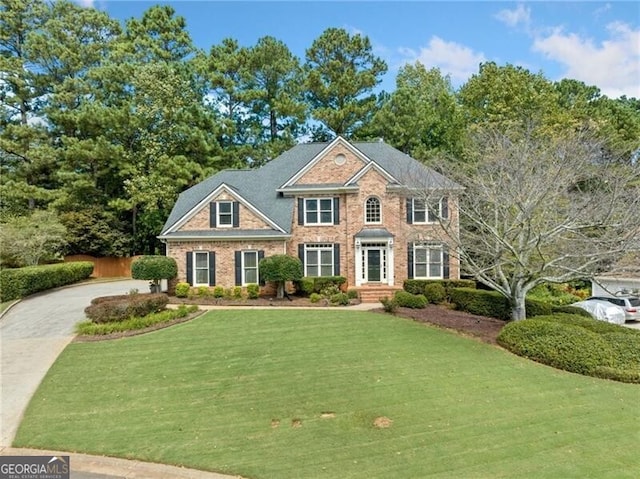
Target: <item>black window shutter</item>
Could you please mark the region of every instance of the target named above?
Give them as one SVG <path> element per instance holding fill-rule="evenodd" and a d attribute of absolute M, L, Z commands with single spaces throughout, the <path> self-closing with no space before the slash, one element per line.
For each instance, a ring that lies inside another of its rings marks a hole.
<path fill-rule="evenodd" d="M 412 218 L 413 216 L 413 207 L 412 198 L 407 198 L 406 201 L 406 220 L 408 224 L 412 224 L 413 222 Z"/>
<path fill-rule="evenodd" d="M 265 254 L 264 250 L 259 250 L 258 253 L 258 272 L 259 284 L 261 285 L 265 285 L 265 281 L 264 281 L 259 273 L 259 264 L 262 259 L 264 259 L 265 255 Z"/>
<path fill-rule="evenodd" d="M 449 215 L 448 201 L 448 197 L 444 196 L 441 200 L 441 205 L 442 203 L 441 209 L 442 219 L 448 219 Z"/>
<path fill-rule="evenodd" d="M 304 244 L 299 244 L 298 247 L 298 256 L 302 264 L 303 268 L 303 276 L 305 273 L 305 249 Z"/>
<path fill-rule="evenodd" d="M 186 280 L 192 287 L 193 283 L 193 253 L 191 252 L 187 252 L 186 255 Z"/>
<path fill-rule="evenodd" d="M 242 284 L 242 252 L 240 251 L 235 251 L 234 255 L 235 257 L 235 282 L 236 286 L 241 286 Z"/>
<path fill-rule="evenodd" d="M 442 257 L 443 263 L 443 279 L 449 279 L 450 277 L 450 260 L 449 249 L 447 245 L 443 245 L 443 253 Z"/>
<path fill-rule="evenodd" d="M 413 243 L 408 243 L 407 246 L 407 259 L 408 275 L 408 279 L 413 279 L 414 277 L 414 267 L 413 263 L 414 257 L 414 247 Z"/>
<path fill-rule="evenodd" d="M 298 198 L 298 225 L 303 225 L 304 223 L 304 199 L 302 198 Z"/>
<path fill-rule="evenodd" d="M 215 228 L 217 224 L 217 220 L 216 218 L 217 212 L 216 203 L 211 201 L 210 206 L 210 228 Z"/>
<path fill-rule="evenodd" d="M 232 226 L 235 228 L 239 227 L 239 208 L 240 204 L 237 201 L 232 203 Z"/>
<path fill-rule="evenodd" d="M 333 247 L 333 253 L 334 269 L 334 273 L 333 271 L 334 276 L 339 276 L 340 274 L 340 244 L 334 244 Z"/>
<path fill-rule="evenodd" d="M 216 284 L 215 269 L 215 252 L 211 251 L 209 253 L 209 286 L 213 286 Z"/>
<path fill-rule="evenodd" d="M 338 225 L 340 222 L 340 212 L 339 208 L 340 204 L 340 200 L 338 197 L 334 197 L 336 198 L 333 198 L 333 224 Z"/>

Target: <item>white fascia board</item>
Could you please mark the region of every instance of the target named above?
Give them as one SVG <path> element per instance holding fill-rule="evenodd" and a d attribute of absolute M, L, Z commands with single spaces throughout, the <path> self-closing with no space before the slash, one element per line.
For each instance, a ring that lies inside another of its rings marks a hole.
<path fill-rule="evenodd" d="M 352 186 L 344 186 L 338 187 L 334 186 L 328 187 L 324 187 L 320 186 L 316 187 L 312 186 L 300 187 L 295 187 L 281 188 L 276 191 L 286 196 L 295 196 L 301 194 L 331 194 L 354 193 L 359 192 L 359 186 L 356 185 Z"/>
<path fill-rule="evenodd" d="M 169 236 L 165 235 L 157 236 L 157 238 L 166 242 L 179 241 L 183 242 L 187 241 L 244 241 L 248 240 L 255 241 L 262 240 L 269 241 L 278 240 L 282 241 L 291 238 L 291 234 L 283 235 L 279 234 L 269 235 L 250 235 L 234 236 L 223 236 L 201 235 L 200 236 L 188 235 L 183 236 L 175 235 Z"/>
<path fill-rule="evenodd" d="M 370 163 L 360 170 L 351 178 L 344 185 L 349 185 L 356 182 L 360 179 L 370 170 L 374 168 L 386 178 L 390 182 L 399 184 L 397 179 L 378 164 L 375 161 L 371 160 Z"/>
<path fill-rule="evenodd" d="M 370 159 L 346 140 L 340 136 L 338 136 L 322 150 L 309 162 L 293 176 L 278 189 L 280 190 L 292 185 L 297 181 L 325 156 L 327 152 L 338 144 L 342 145 L 359 158 L 365 163 L 369 163 L 373 160 Z"/>
<path fill-rule="evenodd" d="M 204 207 L 214 198 L 223 192 L 225 192 L 231 196 L 263 220 L 273 228 L 284 233 L 286 233 L 284 229 L 279 226 L 257 209 L 249 202 L 239 194 L 231 187 L 224 183 L 223 183 L 197 204 L 179 220 L 173 225 L 165 231 L 165 234 L 171 233 L 177 231 L 182 226 Z"/>

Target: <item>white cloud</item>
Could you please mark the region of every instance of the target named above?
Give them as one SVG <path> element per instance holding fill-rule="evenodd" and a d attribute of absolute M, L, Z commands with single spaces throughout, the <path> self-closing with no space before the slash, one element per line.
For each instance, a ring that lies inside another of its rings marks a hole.
<path fill-rule="evenodd" d="M 512 10 L 506 9 L 500 10 L 494 17 L 508 26 L 512 28 L 521 25 L 528 27 L 531 17 L 531 9 L 523 5 L 525 4 L 519 4 L 516 8 Z"/>
<path fill-rule="evenodd" d="M 479 64 L 486 61 L 484 54 L 480 52 L 475 52 L 470 48 L 464 45 L 454 42 L 448 42 L 434 35 L 430 40 L 427 47 L 421 48 L 418 53 L 414 50 L 406 48 L 401 48 L 400 53 L 406 57 L 406 62 L 413 63 L 417 61 L 423 64 L 428 68 L 438 67 L 443 73 L 450 75 L 453 84 L 458 85 L 464 83 L 472 74 L 477 73 Z"/>
<path fill-rule="evenodd" d="M 612 98 L 624 95 L 640 98 L 640 28 L 634 30 L 627 24 L 620 22 L 614 22 L 607 25 L 609 38 L 597 44 L 590 38 L 586 38 L 574 33 L 565 33 L 560 28 L 547 35 L 535 39 L 532 48 L 546 57 L 563 65 L 564 71 L 561 77 L 579 80 L 591 85 L 598 86 L 604 94 Z"/>

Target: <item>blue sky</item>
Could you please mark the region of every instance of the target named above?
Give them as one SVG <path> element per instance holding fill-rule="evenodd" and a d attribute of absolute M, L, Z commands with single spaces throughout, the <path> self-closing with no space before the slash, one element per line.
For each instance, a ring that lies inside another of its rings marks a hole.
<path fill-rule="evenodd" d="M 107 11 L 112 17 L 122 20 L 132 17 L 140 17 L 143 11 L 156 3 L 172 5 L 178 14 L 186 18 L 188 30 L 197 46 L 206 50 L 226 37 L 236 38 L 243 46 L 253 46 L 261 36 L 271 35 L 284 42 L 296 56 L 304 60 L 305 51 L 326 28 L 338 27 L 368 36 L 376 54 L 387 62 L 389 69 L 381 85 L 384 90 L 394 90 L 396 73 L 404 64 L 420 61 L 428 67 L 438 67 L 451 77 L 454 86 L 459 86 L 478 70 L 479 63 L 487 61 L 520 65 L 534 72 L 542 71 L 548 79 L 574 78 L 599 87 L 603 93 L 613 98 L 623 95 L 640 98 L 640 3 L 623 1 L 601 2 L 590 1 L 576 2 L 553 1 L 539 2 L 452 1 L 448 2 L 414 1 L 319 1 L 313 2 L 291 1 L 209 1 L 177 0 L 166 2 L 142 1 L 76 0 L 82 4 Z"/>

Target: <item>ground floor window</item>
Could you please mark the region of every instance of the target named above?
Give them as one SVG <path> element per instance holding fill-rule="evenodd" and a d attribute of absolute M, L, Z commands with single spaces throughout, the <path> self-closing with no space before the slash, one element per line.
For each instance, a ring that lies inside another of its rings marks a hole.
<path fill-rule="evenodd" d="M 215 253 L 212 251 L 194 251 L 186 253 L 187 281 L 193 286 L 210 286 L 215 284 Z"/>
<path fill-rule="evenodd" d="M 242 251 L 242 285 L 245 286 L 249 284 L 258 284 L 258 251 Z"/>
<path fill-rule="evenodd" d="M 443 279 L 443 245 L 424 245 L 416 244 L 414 247 L 413 257 L 414 265 L 413 263 L 414 278 L 419 279 L 426 279 L 428 278 Z"/>
<path fill-rule="evenodd" d="M 304 247 L 304 254 L 305 276 L 319 277 L 320 276 L 334 276 L 334 244 L 306 244 Z"/>

